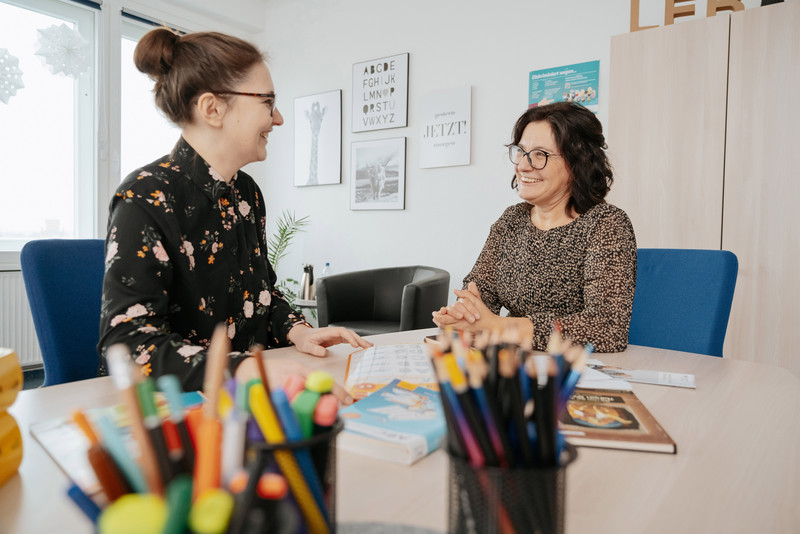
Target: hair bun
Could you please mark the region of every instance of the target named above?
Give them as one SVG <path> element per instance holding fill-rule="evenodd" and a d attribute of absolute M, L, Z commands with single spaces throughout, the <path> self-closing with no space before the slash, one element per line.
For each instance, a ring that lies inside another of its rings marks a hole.
<path fill-rule="evenodd" d="M 156 81 L 168 72 L 172 66 L 173 55 L 181 36 L 168 28 L 162 27 L 150 31 L 141 38 L 134 51 L 134 63 L 138 70 L 148 75 Z"/>

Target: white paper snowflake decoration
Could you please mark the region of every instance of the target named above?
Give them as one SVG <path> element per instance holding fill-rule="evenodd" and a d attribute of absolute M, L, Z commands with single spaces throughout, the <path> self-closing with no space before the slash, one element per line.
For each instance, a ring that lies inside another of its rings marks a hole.
<path fill-rule="evenodd" d="M 37 41 L 37 49 L 36 54 L 43 57 L 46 64 L 53 74 L 62 73 L 67 76 L 76 78 L 89 68 L 89 43 L 82 37 L 78 31 L 71 28 L 63 22 L 60 26 L 53 25 L 47 28 L 37 30 L 40 35 Z"/>
<path fill-rule="evenodd" d="M 3 103 L 8 104 L 10 98 L 16 94 L 17 90 L 25 86 L 21 79 L 22 72 L 18 67 L 19 62 L 17 58 L 8 53 L 8 49 L 0 48 L 0 99 Z"/>

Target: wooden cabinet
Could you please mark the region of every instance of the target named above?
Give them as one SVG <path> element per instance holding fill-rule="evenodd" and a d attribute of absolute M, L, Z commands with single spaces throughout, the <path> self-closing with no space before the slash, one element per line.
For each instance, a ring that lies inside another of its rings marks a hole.
<path fill-rule="evenodd" d="M 739 274 L 724 351 L 726 357 L 780 365 L 800 376 L 800 326 L 800 209 L 800 110 L 793 93 L 800 83 L 800 2 L 788 2 L 611 38 L 609 145 L 617 177 L 608 200 L 626 210 L 632 218 L 640 247 L 703 248 L 732 250 L 739 258 Z"/>

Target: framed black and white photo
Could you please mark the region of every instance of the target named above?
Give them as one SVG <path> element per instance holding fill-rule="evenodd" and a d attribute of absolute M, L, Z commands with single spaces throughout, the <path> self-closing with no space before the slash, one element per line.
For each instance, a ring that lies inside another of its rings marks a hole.
<path fill-rule="evenodd" d="M 296 98 L 294 104 L 295 147 L 294 186 L 309 186 L 341 183 L 341 106 L 342 90 L 335 90 L 308 96 Z"/>
<path fill-rule="evenodd" d="M 401 137 L 352 143 L 350 169 L 351 193 L 350 210 L 404 210 L 405 182 L 406 137 Z"/>
<path fill-rule="evenodd" d="M 408 74 L 409 54 L 406 53 L 354 64 L 353 69 L 352 106 L 352 133 L 402 127 L 407 126 L 408 90 Z"/>

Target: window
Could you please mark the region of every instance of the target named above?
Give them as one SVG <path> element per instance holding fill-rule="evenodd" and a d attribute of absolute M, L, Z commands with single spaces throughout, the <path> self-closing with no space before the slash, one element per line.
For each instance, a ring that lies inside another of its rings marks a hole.
<path fill-rule="evenodd" d="M 153 26 L 137 22 L 124 18 L 122 22 L 121 57 L 121 141 L 120 164 L 121 179 L 133 170 L 157 159 L 169 152 L 180 136 L 180 129 L 167 120 L 155 104 L 152 91 L 154 83 L 148 76 L 138 71 L 133 62 L 134 50 L 138 41 L 147 31 L 151 30 Z"/>
<path fill-rule="evenodd" d="M 0 251 L 17 251 L 29 239 L 51 237 L 87 237 L 93 235 L 96 220 L 95 91 L 97 70 L 95 24 L 97 9 L 53 0 L 27 0 L 23 3 L 10 0 L 0 0 L 0 49 L 0 60 L 5 59 L 7 66 L 17 65 L 24 87 L 18 87 L 8 72 L 0 73 L 0 88 L 12 89 L 0 102 L 0 157 L 3 167 L 0 180 Z"/>

